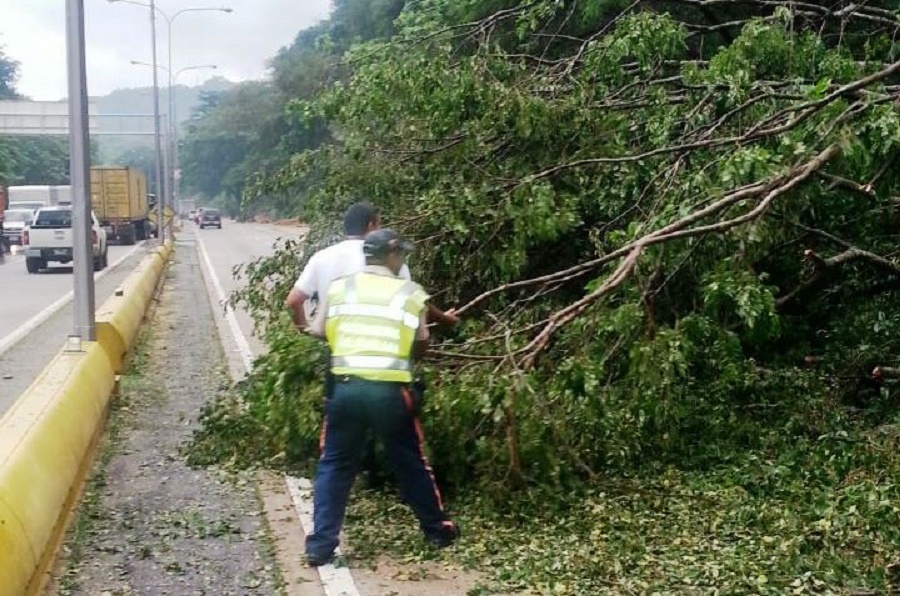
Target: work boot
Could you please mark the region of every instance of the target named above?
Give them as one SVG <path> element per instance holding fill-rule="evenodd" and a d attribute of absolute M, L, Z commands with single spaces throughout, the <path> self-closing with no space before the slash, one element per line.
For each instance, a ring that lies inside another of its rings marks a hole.
<path fill-rule="evenodd" d="M 329 564 L 333 562 L 335 558 L 333 553 L 327 556 L 316 555 L 307 553 L 307 564 L 311 567 L 317 567 Z"/>
<path fill-rule="evenodd" d="M 461 533 L 458 525 L 452 522 L 448 522 L 442 529 L 440 532 L 427 536 L 426 537 L 426 541 L 435 548 L 442 549 L 450 546 L 460 537 Z"/>

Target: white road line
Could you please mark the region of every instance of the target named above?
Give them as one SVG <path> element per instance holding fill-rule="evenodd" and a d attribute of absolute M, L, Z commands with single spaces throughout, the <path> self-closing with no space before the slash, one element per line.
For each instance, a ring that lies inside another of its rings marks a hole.
<path fill-rule="evenodd" d="M 308 535 L 313 531 L 313 497 L 312 486 L 309 480 L 305 478 L 297 478 L 285 475 L 285 480 L 304 532 Z M 332 564 L 319 566 L 318 570 L 327 596 L 360 596 L 349 569 L 345 567 L 336 567 Z M 335 555 L 340 555 L 340 548 L 335 550 Z"/>
<path fill-rule="evenodd" d="M 307 478 L 295 478 L 285 474 L 284 478 L 304 532 L 308 536 L 313 530 L 312 506 L 313 508 L 312 485 Z M 361 596 L 347 568 L 338 568 L 333 565 L 324 565 L 317 568 L 326 596 Z M 246 372 L 250 372 L 252 368 L 253 355 L 248 342 L 239 325 L 232 309 L 227 309 L 226 317 L 231 335 L 238 347 Z M 196 241 L 203 263 L 203 267 L 214 287 L 219 303 L 224 305 L 226 298 L 219 279 L 214 269 L 202 239 L 195 234 Z"/>
<path fill-rule="evenodd" d="M 229 327 L 231 334 L 237 345 L 238 351 L 246 372 L 250 373 L 252 369 L 252 364 L 254 359 L 252 351 L 248 342 L 239 325 L 233 309 L 226 306 L 225 317 Z M 209 276 L 213 284 L 216 293 L 216 297 L 220 305 L 226 305 L 226 297 L 219 279 L 213 267 L 208 253 L 202 240 L 199 235 L 195 235 L 197 245 Z"/>
<path fill-rule="evenodd" d="M 57 312 L 68 304 L 74 297 L 74 291 L 70 291 L 19 327 L 0 341 L 0 356 L 8 351 L 35 329 L 51 318 Z M 146 243 L 142 241 L 102 271 L 94 275 L 95 282 L 105 277 L 137 252 Z"/>

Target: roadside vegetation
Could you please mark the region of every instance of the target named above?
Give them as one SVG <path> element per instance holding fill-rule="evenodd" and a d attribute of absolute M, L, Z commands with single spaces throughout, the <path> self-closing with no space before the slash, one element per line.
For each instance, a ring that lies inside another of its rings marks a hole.
<path fill-rule="evenodd" d="M 412 271 L 443 306 L 458 305 L 464 320 L 456 330 L 442 330 L 423 369 L 430 385 L 424 417 L 433 463 L 464 528 L 464 541 L 448 556 L 489 573 L 485 589 L 531 589 L 543 593 L 881 593 L 900 588 L 900 259 L 900 45 L 900 13 L 890 0 L 862 4 L 779 1 L 521 1 L 433 0 L 373 3 L 337 1 L 332 19 L 301 35 L 273 61 L 272 86 L 279 88 L 275 145 L 257 127 L 243 133 L 256 144 L 232 164 L 216 153 L 190 152 L 191 143 L 214 147 L 204 132 L 241 124 L 233 114 L 270 109 L 247 94 L 222 98 L 221 106 L 199 115 L 184 159 L 198 169 L 215 159 L 223 180 L 237 180 L 235 210 L 306 219 L 310 236 L 238 272 L 248 284 L 232 300 L 251 310 L 271 348 L 239 388 L 240 398 L 210 405 L 194 444 L 194 461 L 309 470 L 315 461 L 321 412 L 322 348 L 293 330 L 280 304 L 310 253 L 336 237 L 340 212 L 357 199 L 379 204 L 387 222 L 417 242 Z M 409 521 L 368 493 L 355 504 L 349 530 L 362 558 L 373 547 L 422 557 Z"/>
<path fill-rule="evenodd" d="M 68 139 L 62 138 L 31 136 L 0 136 L 0 185 L 61 185 L 68 184 Z M 18 93 L 16 86 L 19 75 L 19 63 L 6 53 L 4 47 L 0 43 L 0 100 L 11 100 L 28 99 Z"/>

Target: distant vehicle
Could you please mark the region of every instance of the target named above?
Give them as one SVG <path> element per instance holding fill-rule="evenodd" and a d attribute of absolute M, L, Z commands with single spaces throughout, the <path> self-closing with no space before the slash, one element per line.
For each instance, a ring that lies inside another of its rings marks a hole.
<path fill-rule="evenodd" d="M 10 204 L 20 204 L 27 203 L 40 205 L 36 209 L 44 206 L 67 205 L 71 205 L 72 195 L 71 190 L 71 186 L 65 185 L 29 185 L 25 186 L 10 186 L 8 189 L 8 199 Z"/>
<path fill-rule="evenodd" d="M 28 273 L 36 273 L 47 267 L 48 262 L 68 263 L 73 261 L 72 211 L 70 206 L 45 207 L 38 211 L 33 222 L 23 233 L 23 244 L 25 248 L 26 266 Z M 100 271 L 108 266 L 108 247 L 106 233 L 100 225 L 94 213 L 92 213 L 92 254 L 94 271 Z"/>
<path fill-rule="evenodd" d="M 43 202 L 37 201 L 17 201 L 15 202 L 10 202 L 7 208 L 9 209 L 22 210 L 29 210 L 33 213 L 40 209 L 49 205 Z"/>
<path fill-rule="evenodd" d="M 7 246 L 18 245 L 22 245 L 24 230 L 34 221 L 34 211 L 27 209 L 8 209 L 2 215 L 3 225 L 2 232 Z"/>
<path fill-rule="evenodd" d="M 136 168 L 121 166 L 96 166 L 91 168 L 91 196 L 92 206 L 109 239 L 117 241 L 125 245 L 133 245 L 138 240 L 144 240 L 150 236 L 150 228 L 148 217 L 148 202 L 146 177 L 142 171 Z"/>
<path fill-rule="evenodd" d="M 208 227 L 215 227 L 221 230 L 222 226 L 221 217 L 219 211 L 215 209 L 205 209 L 200 217 L 199 225 L 201 229 Z"/>

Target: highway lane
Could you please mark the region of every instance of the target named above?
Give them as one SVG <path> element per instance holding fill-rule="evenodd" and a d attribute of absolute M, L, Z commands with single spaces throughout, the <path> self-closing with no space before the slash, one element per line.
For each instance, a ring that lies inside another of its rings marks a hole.
<path fill-rule="evenodd" d="M 23 256 L 8 256 L 0 267 L 0 344 L 30 319 L 38 315 L 49 306 L 64 297 L 74 286 L 70 267 L 44 274 L 29 275 L 26 271 Z M 0 417 L 34 380 L 48 363 L 60 350 L 73 327 L 73 308 L 70 302 L 0 355 Z M 140 245 L 135 252 L 117 267 L 111 267 L 96 283 L 96 305 L 101 305 L 115 290 L 151 249 L 146 245 Z M 111 265 L 135 247 L 110 247 L 109 260 Z"/>
<path fill-rule="evenodd" d="M 56 263 L 51 263 L 49 269 L 39 274 L 27 274 L 24 255 L 8 255 L 0 265 L 0 288 L 2 292 L 0 299 L 0 340 L 7 336 L 23 323 L 34 316 L 73 289 L 72 264 L 66 266 Z M 112 264 L 134 247 L 110 245 L 109 250 L 109 262 Z"/>
<path fill-rule="evenodd" d="M 236 281 L 232 272 L 235 266 L 248 263 L 262 256 L 272 255 L 273 246 L 279 238 L 299 238 L 305 231 L 303 227 L 250 223 L 240 223 L 229 220 L 223 220 L 223 230 L 207 229 L 201 230 L 192 224 L 195 242 L 201 244 L 209 257 L 209 261 L 226 297 L 245 284 L 246 280 Z M 266 352 L 265 346 L 253 333 L 253 323 L 249 315 L 241 309 L 234 313 L 240 328 L 247 340 L 254 357 Z M 225 324 L 222 316 L 223 308 L 217 303 L 214 288 L 209 287 L 211 299 L 216 315 L 217 323 Z M 236 357 L 237 346 L 231 346 L 228 350 L 229 363 L 234 364 L 239 361 Z M 187 236 L 183 234 L 182 239 L 189 242 Z M 204 261 L 201 251 L 200 262 Z"/>

